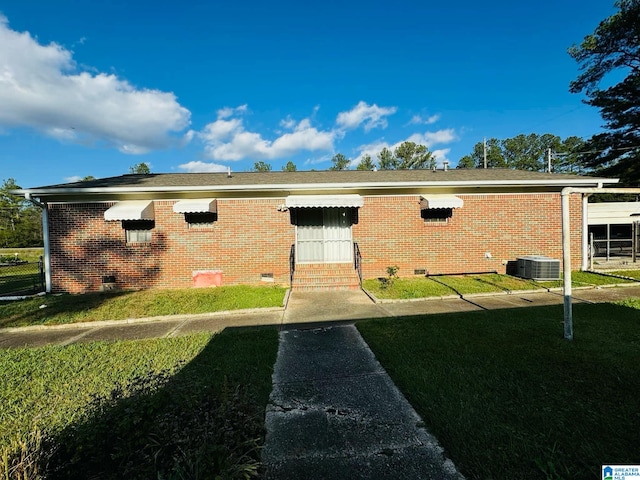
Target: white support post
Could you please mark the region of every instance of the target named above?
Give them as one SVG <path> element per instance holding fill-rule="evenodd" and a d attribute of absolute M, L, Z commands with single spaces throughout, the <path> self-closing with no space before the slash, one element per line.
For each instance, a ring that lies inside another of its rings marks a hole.
<path fill-rule="evenodd" d="M 582 196 L 582 255 L 581 270 L 586 271 L 589 265 L 588 262 L 589 252 L 588 219 L 588 199 L 589 195 L 583 193 Z"/>
<path fill-rule="evenodd" d="M 51 270 L 50 247 L 49 237 L 48 216 L 48 209 L 46 204 L 44 204 L 42 210 L 42 224 L 43 232 L 44 254 L 45 283 L 45 293 L 51 293 Z"/>
<path fill-rule="evenodd" d="M 571 252 L 570 248 L 571 244 L 570 213 L 570 201 L 571 189 L 563 189 L 561 194 L 562 208 L 562 235 L 563 257 L 563 284 L 564 306 L 564 338 L 568 340 L 573 340 L 572 309 L 571 262 Z"/>

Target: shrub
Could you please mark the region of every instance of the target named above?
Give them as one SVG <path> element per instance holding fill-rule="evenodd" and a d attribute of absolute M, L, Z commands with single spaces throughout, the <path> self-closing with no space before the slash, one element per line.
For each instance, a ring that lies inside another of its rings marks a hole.
<path fill-rule="evenodd" d="M 387 276 L 379 279 L 381 284 L 381 288 L 385 289 L 391 287 L 395 281 L 398 277 L 397 273 L 400 268 L 396 265 L 392 266 L 389 266 L 386 268 Z"/>

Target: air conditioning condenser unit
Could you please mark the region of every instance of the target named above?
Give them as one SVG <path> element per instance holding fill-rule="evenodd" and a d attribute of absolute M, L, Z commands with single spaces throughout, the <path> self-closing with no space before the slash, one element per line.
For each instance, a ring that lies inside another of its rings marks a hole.
<path fill-rule="evenodd" d="M 560 279 L 560 261 L 558 260 L 543 256 L 531 255 L 517 258 L 517 275 L 522 278 L 537 280 L 556 280 Z"/>

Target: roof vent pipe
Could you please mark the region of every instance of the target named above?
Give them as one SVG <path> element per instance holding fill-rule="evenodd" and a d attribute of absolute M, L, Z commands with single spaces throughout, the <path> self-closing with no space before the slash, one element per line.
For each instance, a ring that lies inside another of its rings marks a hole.
<path fill-rule="evenodd" d="M 228 178 L 231 178 L 232 174 L 231 176 L 231 169 L 229 165 L 228 168 L 227 174 Z"/>
<path fill-rule="evenodd" d="M 444 171 L 447 171 L 448 169 L 449 162 L 447 161 L 443 161 L 443 167 Z"/>

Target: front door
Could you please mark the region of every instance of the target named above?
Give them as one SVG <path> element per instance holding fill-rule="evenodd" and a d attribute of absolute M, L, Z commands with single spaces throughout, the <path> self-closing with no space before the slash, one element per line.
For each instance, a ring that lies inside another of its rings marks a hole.
<path fill-rule="evenodd" d="M 346 263 L 352 261 L 351 208 L 302 208 L 298 213 L 298 218 L 296 230 L 297 240 L 297 263 Z"/>

